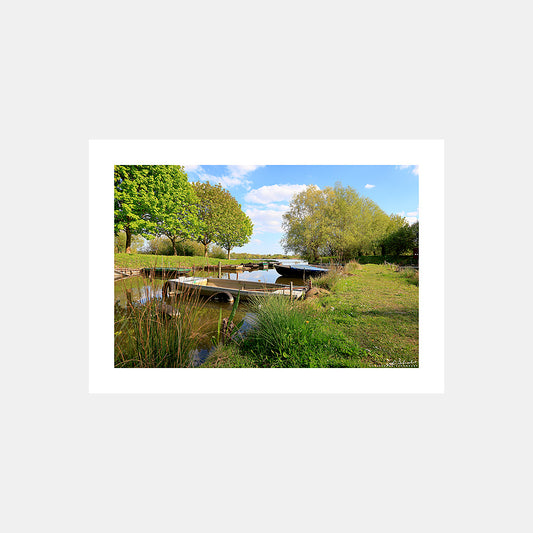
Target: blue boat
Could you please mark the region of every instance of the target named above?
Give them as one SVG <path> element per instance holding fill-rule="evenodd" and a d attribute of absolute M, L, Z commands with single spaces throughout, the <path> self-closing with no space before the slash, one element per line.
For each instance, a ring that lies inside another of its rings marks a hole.
<path fill-rule="evenodd" d="M 285 264 L 274 265 L 276 270 L 280 275 L 287 277 L 297 278 L 310 277 L 317 277 L 326 274 L 328 271 L 328 269 L 321 268 L 308 265 L 304 264 L 297 264 L 293 265 Z"/>

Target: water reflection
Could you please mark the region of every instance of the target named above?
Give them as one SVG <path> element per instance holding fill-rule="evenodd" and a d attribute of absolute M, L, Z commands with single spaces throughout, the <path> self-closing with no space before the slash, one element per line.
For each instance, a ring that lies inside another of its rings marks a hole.
<path fill-rule="evenodd" d="M 149 300 L 156 299 L 161 300 L 162 306 L 168 306 L 168 303 L 163 301 L 162 294 L 162 287 L 166 279 L 159 276 L 152 277 L 134 276 L 119 280 L 114 282 L 116 312 L 125 312 L 128 306 L 139 305 L 145 305 Z M 205 326 L 207 334 L 191 354 L 193 358 L 193 366 L 199 366 L 205 361 L 213 346 L 211 339 L 217 335 L 219 319 L 228 317 L 232 309 L 232 304 L 220 301 L 201 299 L 199 303 L 202 307 L 200 311 L 201 319 Z M 266 270 L 255 270 L 236 272 L 222 272 L 222 278 L 227 279 L 247 280 L 288 285 L 292 282 L 294 286 L 303 286 L 307 284 L 300 278 L 291 278 L 280 276 L 274 268 Z M 245 302 L 241 302 L 234 319 L 235 323 L 243 322 L 240 332 L 243 333 L 253 325 L 253 315 L 249 310 Z M 218 272 L 195 271 L 194 276 L 217 277 Z M 282 261 L 285 263 L 303 263 L 300 261 Z M 173 309 L 168 309 L 170 315 Z M 186 275 L 192 276 L 192 272 Z"/>

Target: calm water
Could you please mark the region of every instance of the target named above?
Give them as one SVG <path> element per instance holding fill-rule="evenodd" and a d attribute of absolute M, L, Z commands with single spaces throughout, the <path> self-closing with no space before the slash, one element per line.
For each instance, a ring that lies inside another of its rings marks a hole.
<path fill-rule="evenodd" d="M 142 276 L 135 276 L 114 282 L 115 302 L 125 309 L 128 302 L 144 304 L 151 298 L 161 299 L 164 279 L 152 279 Z M 279 275 L 275 269 L 246 271 L 231 273 L 223 273 L 222 278 L 288 284 L 292 281 L 295 286 L 301 286 L 305 284 L 301 278 L 288 278 Z M 201 315 L 208 331 L 208 339 L 213 335 L 216 336 L 220 313 L 222 309 L 222 318 L 228 317 L 232 308 L 232 304 L 226 302 L 201 299 L 199 304 L 202 306 Z M 246 305 L 246 302 L 241 302 L 233 322 L 237 323 L 244 319 L 242 330 L 250 328 L 253 317 Z M 196 365 L 201 364 L 207 357 L 212 346 L 208 340 L 202 341 L 193 357 Z M 206 277 L 217 277 L 217 273 L 205 273 Z M 302 261 L 283 261 L 283 263 L 302 263 Z M 198 271 L 195 275 L 199 275 Z"/>

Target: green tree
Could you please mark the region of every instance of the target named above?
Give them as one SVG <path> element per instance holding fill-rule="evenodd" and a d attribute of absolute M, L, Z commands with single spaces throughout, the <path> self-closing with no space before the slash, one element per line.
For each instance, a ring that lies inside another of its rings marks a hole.
<path fill-rule="evenodd" d="M 282 243 L 286 251 L 290 250 L 313 261 L 317 260 L 320 256 L 333 256 L 340 260 L 345 260 L 362 254 L 375 253 L 390 223 L 389 216 L 371 200 L 361 196 L 351 187 L 344 188 L 338 181 L 334 187 L 326 187 L 322 190 L 312 185 L 292 198 L 289 211 L 283 215 L 282 227 L 284 231 Z"/>
<path fill-rule="evenodd" d="M 116 165 L 114 168 L 114 232 L 117 237 L 122 230 L 126 234 L 125 249 L 126 253 L 131 253 L 132 234 L 143 234 L 146 229 L 146 221 L 145 217 L 148 209 L 145 196 L 145 192 L 148 185 L 148 178 L 147 167 L 139 165 Z"/>
<path fill-rule="evenodd" d="M 402 219 L 402 225 L 389 233 L 383 240 L 382 243 L 383 254 L 394 255 L 400 255 L 406 252 L 411 252 L 418 247 L 419 222 L 409 225 L 405 219 Z"/>
<path fill-rule="evenodd" d="M 242 210 L 240 205 L 235 198 L 232 197 L 224 203 L 221 216 L 224 221 L 224 225 L 218 232 L 214 242 L 223 248 L 227 251 L 227 258 L 231 259 L 231 250 L 235 247 L 242 246 L 248 242 L 253 232 L 253 224 L 251 220 Z"/>
<path fill-rule="evenodd" d="M 195 182 L 193 185 L 198 201 L 198 215 L 200 222 L 200 226 L 197 239 L 204 247 L 204 257 L 208 257 L 208 248 L 210 244 L 216 242 L 220 235 L 223 234 L 225 229 L 228 224 L 227 215 L 232 209 L 236 209 L 235 204 L 235 198 L 218 184 L 212 185 L 208 182 Z"/>
<path fill-rule="evenodd" d="M 188 181 L 187 175 L 182 166 L 169 165 L 167 166 L 156 166 L 150 167 L 151 186 L 147 191 L 149 209 L 150 233 L 156 236 L 164 235 L 171 241 L 174 255 L 177 255 L 177 244 L 187 239 L 196 239 L 199 228 L 197 198 L 192 186 Z"/>
<path fill-rule="evenodd" d="M 312 185 L 293 197 L 291 202 L 289 211 L 283 215 L 282 222 L 282 227 L 285 233 L 282 239 L 282 244 L 286 251 L 291 250 L 296 254 L 307 258 L 312 261 L 316 261 L 319 256 L 319 252 L 324 240 L 325 221 L 324 216 L 324 197 L 322 191 L 317 186 Z"/>
<path fill-rule="evenodd" d="M 126 250 L 126 240 L 127 240 L 125 231 L 120 231 L 114 238 L 114 249 L 115 253 L 124 253 Z M 131 252 L 135 253 L 139 251 L 143 247 L 145 243 L 144 239 L 138 235 L 132 235 L 130 245 Z"/>
<path fill-rule="evenodd" d="M 132 165 L 128 166 L 115 166 L 115 235 L 123 228 L 126 233 L 126 249 L 130 252 L 131 234 L 140 234 L 144 236 L 166 236 L 172 244 L 174 254 L 177 255 L 176 244 L 186 239 L 196 239 L 199 223 L 197 215 L 197 198 L 182 166 L 172 165 Z"/>

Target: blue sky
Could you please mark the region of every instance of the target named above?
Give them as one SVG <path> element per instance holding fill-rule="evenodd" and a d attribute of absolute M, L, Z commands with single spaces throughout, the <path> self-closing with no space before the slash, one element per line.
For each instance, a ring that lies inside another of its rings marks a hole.
<path fill-rule="evenodd" d="M 317 166 L 313 165 L 221 166 L 185 166 L 190 181 L 208 181 L 212 183 L 219 183 L 235 197 L 254 224 L 254 232 L 248 244 L 232 251 L 262 254 L 280 254 L 285 252 L 280 243 L 282 214 L 288 210 L 292 196 L 312 184 L 322 188 L 333 185 L 339 180 L 343 186 L 351 186 L 361 195 L 371 199 L 388 214 L 402 214 L 411 224 L 418 219 L 418 166 L 387 166 L 383 165 L 369 166 L 345 166 L 337 165 Z"/>

